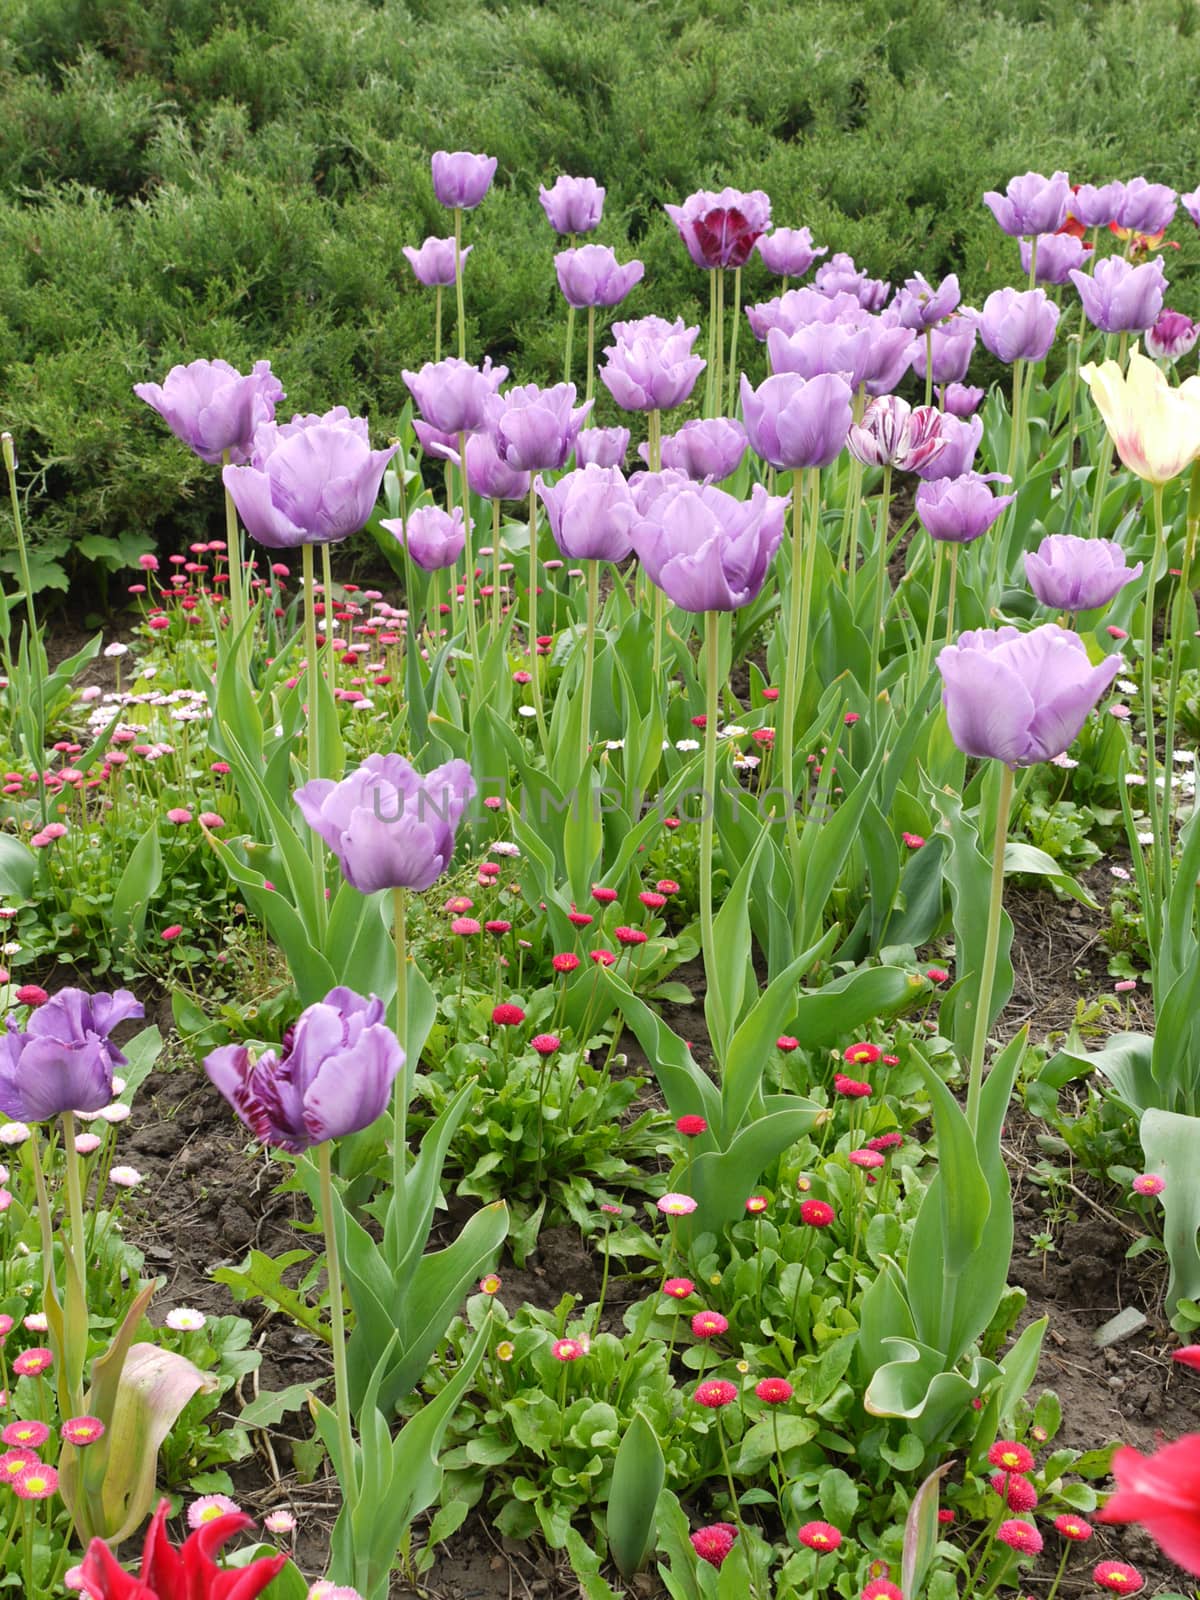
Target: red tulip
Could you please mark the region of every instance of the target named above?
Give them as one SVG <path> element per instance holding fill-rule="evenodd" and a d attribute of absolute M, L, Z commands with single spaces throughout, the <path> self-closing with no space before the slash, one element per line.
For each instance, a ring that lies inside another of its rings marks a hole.
<path fill-rule="evenodd" d="M 164 1529 L 170 1503 L 164 1499 L 156 1510 L 145 1540 L 140 1576 L 135 1578 L 120 1566 L 102 1540 L 93 1538 L 82 1564 L 82 1577 L 87 1590 L 98 1600 L 255 1600 L 277 1575 L 287 1560 L 286 1554 L 261 1558 L 240 1569 L 221 1569 L 212 1558 L 230 1538 L 255 1526 L 250 1518 L 239 1512 L 218 1517 L 191 1534 L 178 1550 L 169 1543 Z"/>
<path fill-rule="evenodd" d="M 1200 1434 L 1188 1434 L 1146 1458 L 1130 1447 L 1119 1448 L 1113 1456 L 1112 1471 L 1118 1487 L 1096 1518 L 1102 1523 L 1139 1523 L 1168 1557 L 1193 1575 L 1200 1575 Z"/>

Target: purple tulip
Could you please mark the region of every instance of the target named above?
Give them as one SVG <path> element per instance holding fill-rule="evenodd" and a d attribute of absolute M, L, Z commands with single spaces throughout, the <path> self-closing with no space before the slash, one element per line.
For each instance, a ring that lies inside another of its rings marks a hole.
<path fill-rule="evenodd" d="M 576 394 L 575 384 L 558 384 L 548 389 L 530 384 L 511 388 L 505 394 L 492 396 L 487 405 L 487 424 L 498 454 L 512 468 L 521 472 L 559 470 L 565 465 L 593 402 L 574 409 Z"/>
<path fill-rule="evenodd" d="M 952 737 L 965 755 L 1002 760 L 1009 767 L 1025 766 L 1063 754 L 1079 732 L 1085 720 L 1123 666 L 1120 655 L 1109 655 L 1093 668 L 1082 638 L 1054 624 L 1044 624 L 1023 635 L 1011 626 L 962 633 L 954 645 L 943 648 L 936 660 L 943 679 L 943 700 Z"/>
<path fill-rule="evenodd" d="M 271 371 L 269 361 L 257 361 L 250 375 L 244 376 L 224 360 L 199 360 L 172 368 L 161 386 L 149 382 L 133 385 L 133 392 L 161 415 L 175 435 L 210 466 L 220 464 L 227 450 L 232 463 L 243 464 L 249 457 L 256 428 L 273 418 L 276 404 L 284 398 L 284 390 Z"/>
<path fill-rule="evenodd" d="M 619 303 L 644 276 L 644 263 L 635 259 L 623 266 L 618 263 L 614 251 L 607 246 L 586 245 L 555 254 L 555 266 L 560 290 L 570 306 L 579 309 L 614 306 Z"/>
<path fill-rule="evenodd" d="M 1125 184 L 1120 207 L 1114 220 L 1119 227 L 1153 236 L 1163 233 L 1173 221 L 1177 206 L 1177 193 L 1166 185 L 1151 183 L 1139 175 Z"/>
<path fill-rule="evenodd" d="M 454 850 L 456 826 L 477 789 L 467 762 L 455 759 L 422 776 L 400 755 L 372 755 L 339 783 L 326 779 L 312 779 L 293 794 L 306 822 L 336 854 L 345 879 L 364 894 L 387 888 L 427 889 L 446 871 Z"/>
<path fill-rule="evenodd" d="M 250 536 L 269 548 L 292 548 L 306 544 L 340 542 L 361 529 L 372 515 L 385 468 L 399 446 L 372 451 L 365 419 L 352 417 L 341 407 L 323 416 L 296 417 L 287 425 L 267 424 L 255 435 L 253 465 L 224 467 L 222 479 Z"/>
<path fill-rule="evenodd" d="M 876 370 L 875 329 L 865 317 L 865 325 L 848 322 L 812 323 L 788 335 L 778 328 L 769 329 L 766 340 L 771 371 L 775 374 L 792 373 L 806 379 L 829 373 L 840 373 L 854 391 Z"/>
<path fill-rule="evenodd" d="M 1145 349 L 1153 359 L 1175 361 L 1191 351 L 1200 335 L 1200 325 L 1181 313 L 1164 308 L 1152 327 L 1147 330 L 1145 336 Z"/>
<path fill-rule="evenodd" d="M 576 438 L 575 449 L 576 466 L 582 467 L 591 464 L 603 467 L 615 467 L 624 469 L 630 438 L 630 429 L 622 427 L 590 428 L 582 430 Z"/>
<path fill-rule="evenodd" d="M 895 298 L 894 309 L 901 325 L 920 333 L 942 322 L 958 308 L 961 300 L 961 293 L 957 276 L 951 273 L 934 289 L 922 274 L 918 273 L 908 279 Z"/>
<path fill-rule="evenodd" d="M 1180 199 L 1190 218 L 1196 226 L 1200 228 L 1200 188 L 1189 193 L 1181 194 Z"/>
<path fill-rule="evenodd" d="M 735 420 L 717 417 L 688 422 L 674 434 L 663 436 L 661 454 L 663 468 L 682 472 L 691 480 L 720 482 L 733 474 L 741 464 L 748 446 L 746 429 Z"/>
<path fill-rule="evenodd" d="M 604 362 L 599 371 L 601 380 L 622 409 L 636 411 L 669 410 L 687 400 L 706 362 L 692 353 L 692 346 L 699 331 L 698 327 L 684 329 L 682 319 L 672 326 L 657 318 L 647 318 L 638 323 L 618 323 L 612 328 L 618 342 L 604 349 Z M 641 331 L 650 323 L 659 323 L 670 331 L 664 335 L 652 328 Z"/>
<path fill-rule="evenodd" d="M 426 362 L 417 374 L 403 369 L 402 376 L 424 418 L 434 428 L 447 436 L 473 432 L 484 425 L 486 405 L 508 373 L 505 367 L 491 368 L 490 363 L 481 368 L 453 356 L 438 363 Z"/>
<path fill-rule="evenodd" d="M 570 560 L 599 560 L 618 562 L 628 557 L 633 547 L 629 532 L 638 513 L 625 478 L 618 469 L 589 465 L 565 474 L 554 486 L 548 485 L 539 477 L 535 483 L 535 489 L 545 508 L 554 539 L 563 556 Z"/>
<path fill-rule="evenodd" d="M 497 166 L 497 158 L 466 152 L 437 151 L 432 157 L 431 163 L 434 194 L 439 203 L 448 208 L 473 209 L 482 201 L 489 189 Z"/>
<path fill-rule="evenodd" d="M 113 1070 L 127 1059 L 108 1036 L 121 1022 L 143 1016 L 143 1006 L 124 988 L 112 994 L 89 994 L 74 987 L 59 991 L 31 1014 L 24 1032 L 10 1013 L 5 1034 L 0 1035 L 0 1112 L 10 1119 L 38 1123 L 65 1112 L 96 1112 L 109 1104 L 113 1097 Z"/>
<path fill-rule="evenodd" d="M 1014 494 L 995 496 L 988 485 L 996 475 L 982 476 L 972 471 L 958 477 L 921 483 L 916 492 L 915 507 L 918 520 L 934 540 L 962 544 L 974 541 L 987 531 L 1015 498 Z"/>
<path fill-rule="evenodd" d="M 1049 179 L 1034 171 L 1011 179 L 1003 195 L 991 190 L 983 195 L 983 201 L 991 210 L 1002 230 L 1012 237 L 1037 235 L 1056 232 L 1065 222 L 1072 197 L 1067 174 L 1057 170 Z"/>
<path fill-rule="evenodd" d="M 1073 270 L 1069 275 L 1079 294 L 1087 317 L 1094 326 L 1106 333 L 1141 332 L 1153 325 L 1162 309 L 1167 282 L 1160 256 L 1135 267 L 1121 257 L 1111 256 L 1096 263 L 1092 275 Z"/>
<path fill-rule="evenodd" d="M 872 332 L 869 360 L 863 376 L 863 382 L 867 393 L 873 397 L 880 397 L 891 393 L 910 368 L 920 341 L 914 332 L 889 319 L 889 311 L 867 319 Z"/>
<path fill-rule="evenodd" d="M 986 391 L 979 387 L 966 386 L 959 383 L 952 383 L 939 390 L 939 400 L 942 411 L 961 419 L 970 418 L 986 398 Z"/>
<path fill-rule="evenodd" d="M 915 471 L 931 462 L 946 449 L 947 441 L 941 430 L 943 418 L 933 406 L 912 407 L 894 394 L 872 400 L 867 406 L 860 423 L 852 423 L 849 429 L 847 443 L 852 455 L 866 466 L 889 466 L 902 471 Z"/>
<path fill-rule="evenodd" d="M 1069 204 L 1069 214 L 1086 227 L 1106 227 L 1117 219 L 1125 194 L 1125 185 L 1117 180 L 1102 186 L 1082 185 L 1073 192 Z"/>
<path fill-rule="evenodd" d="M 442 459 L 457 460 L 458 435 L 454 433 L 447 433 L 432 427 L 419 418 L 413 417 L 412 424 L 415 434 L 422 450 L 426 455 Z"/>
<path fill-rule="evenodd" d="M 745 427 L 752 449 L 764 460 L 781 471 L 826 467 L 836 459 L 845 444 L 852 419 L 852 390 L 846 379 L 837 374 L 823 374 L 807 380 L 791 372 L 767 378 L 755 391 L 745 374 L 741 375 L 740 391 Z"/>
<path fill-rule="evenodd" d="M 980 336 L 986 348 L 1002 362 L 1010 363 L 1016 360 L 1039 361 L 1045 356 L 1053 342 L 1060 311 L 1041 288 L 1023 291 L 1006 287 L 992 293 L 984 303 L 979 326 Z"/>
<path fill-rule="evenodd" d="M 1037 599 L 1048 608 L 1072 613 L 1091 610 L 1108 604 L 1124 586 L 1141 575 L 1144 566 L 1139 562 L 1133 569 L 1127 566 L 1123 549 L 1113 541 L 1072 535 L 1049 535 L 1043 539 L 1036 552 L 1025 553 L 1024 561 L 1027 580 Z"/>
<path fill-rule="evenodd" d="M 797 229 L 775 228 L 771 233 L 760 236 L 755 246 L 767 270 L 776 276 L 799 277 L 808 271 L 814 260 L 828 253 L 828 247 L 814 247 L 809 227 Z"/>
<path fill-rule="evenodd" d="M 958 383 L 965 376 L 974 353 L 977 331 L 977 321 L 974 313 L 953 316 L 942 325 L 929 330 L 932 361 L 933 381 L 939 385 Z M 926 341 L 922 337 L 912 346 L 911 365 L 916 375 L 923 380 L 926 376 Z"/>
<path fill-rule="evenodd" d="M 531 482 L 530 473 L 514 471 L 498 453 L 494 440 L 486 431 L 466 435 L 467 480 L 471 492 L 491 500 L 527 500 Z M 427 453 L 449 462 L 457 468 L 461 465 L 457 436 L 445 436 L 426 430 L 430 435 L 428 444 L 422 443 Z M 414 428 L 420 430 L 421 424 L 414 419 Z"/>
<path fill-rule="evenodd" d="M 682 206 L 665 205 L 664 208 L 675 224 L 693 262 L 705 270 L 743 266 L 757 241 L 770 226 L 770 200 L 763 191 L 741 192 L 728 187 L 718 193 L 699 191 L 688 197 Z"/>
<path fill-rule="evenodd" d="M 409 246 L 402 247 L 402 251 L 409 263 L 419 283 L 426 287 L 441 287 L 452 286 L 455 282 L 455 242 L 453 238 L 427 237 L 419 249 Z M 465 264 L 466 258 L 473 246 L 469 245 L 460 249 L 459 256 L 460 264 Z"/>
<path fill-rule="evenodd" d="M 740 500 L 708 484 L 695 484 L 679 473 L 647 474 L 635 496 L 640 514 L 632 529 L 633 546 L 651 581 L 682 609 L 694 613 L 734 610 L 754 600 L 762 589 L 769 563 L 782 540 L 790 497 L 771 497 L 762 484 L 755 485 L 748 500 Z"/>
<path fill-rule="evenodd" d="M 405 1054 L 392 1030 L 386 1024 L 383 1002 L 374 996 L 369 1000 L 341 986 L 303 1012 L 293 1028 L 291 1044 L 268 1050 L 254 1060 L 244 1045 L 227 1045 L 210 1052 L 203 1063 L 208 1077 L 259 1141 L 297 1154 L 329 1140 L 366 1129 L 386 1110 L 393 1082 L 405 1065 Z"/>
<path fill-rule="evenodd" d="M 745 307 L 746 316 L 755 337 L 762 343 L 772 328 L 789 335 L 813 323 L 833 323 L 860 313 L 862 309 L 856 296 L 848 293 L 826 295 L 810 286 L 790 290 L 769 301 Z"/>
<path fill-rule="evenodd" d="M 557 233 L 564 235 L 583 234 L 593 231 L 601 220 L 606 190 L 590 177 L 575 177 L 559 175 L 550 190 L 539 185 L 539 199 L 549 223 Z"/>
<path fill-rule="evenodd" d="M 1066 282 L 1072 270 L 1082 269 L 1093 253 L 1090 245 L 1068 233 L 1052 233 L 1037 236 L 1037 252 L 1035 268 L 1035 282 L 1042 285 L 1060 285 Z M 1023 238 L 1018 242 L 1022 270 L 1028 276 L 1032 258 L 1031 240 Z"/>
<path fill-rule="evenodd" d="M 863 310 L 874 311 L 880 309 L 887 300 L 891 286 L 886 281 L 869 279 L 865 271 L 857 267 L 849 253 L 838 252 L 819 268 L 814 277 L 814 287 L 820 293 L 830 297 L 843 293 L 852 294 Z"/>
<path fill-rule="evenodd" d="M 944 442 L 944 449 L 935 457 L 912 469 L 920 479 L 931 482 L 940 480 L 960 478 L 972 470 L 983 431 L 983 420 L 977 416 L 967 420 L 961 420 L 951 414 L 938 414 L 938 431 Z"/>
<path fill-rule="evenodd" d="M 413 561 L 422 571 L 431 572 L 452 567 L 465 549 L 466 537 L 462 507 L 455 507 L 449 513 L 433 504 L 411 510 L 407 519 L 381 519 L 381 526 L 405 545 Z"/>

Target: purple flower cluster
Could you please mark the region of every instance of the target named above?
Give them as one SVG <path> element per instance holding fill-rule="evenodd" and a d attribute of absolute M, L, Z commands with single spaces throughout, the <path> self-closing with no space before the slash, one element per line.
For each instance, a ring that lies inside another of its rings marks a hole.
<path fill-rule="evenodd" d="M 0 1111 L 8 1118 L 26 1122 L 41 1122 L 68 1111 L 95 1112 L 108 1105 L 113 1097 L 113 1072 L 127 1060 L 109 1035 L 120 1023 L 143 1015 L 143 1007 L 128 990 L 93 995 L 74 987 L 60 991 L 31 1013 L 23 1030 L 10 1012 L 4 1034 L 0 1036 Z"/>

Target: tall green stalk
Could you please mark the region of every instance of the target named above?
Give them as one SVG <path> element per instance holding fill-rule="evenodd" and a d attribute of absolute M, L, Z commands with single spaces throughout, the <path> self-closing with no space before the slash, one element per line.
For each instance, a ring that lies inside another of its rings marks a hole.
<path fill-rule="evenodd" d="M 977 1134 L 991 1004 L 998 958 L 1003 906 L 1004 860 L 1014 783 L 1014 770 L 1002 764 L 994 834 L 992 865 L 984 954 L 981 968 L 969 1072 L 966 1115 L 972 1135 Z"/>
<path fill-rule="evenodd" d="M 701 855 L 701 927 L 703 959 L 706 973 L 714 973 L 716 960 L 712 896 L 716 775 L 719 654 L 719 612 L 704 613 L 705 675 L 705 699 L 706 709 L 700 851 Z"/>
<path fill-rule="evenodd" d="M 878 506 L 875 542 L 875 568 L 873 590 L 873 612 L 871 634 L 871 658 L 869 704 L 873 709 L 876 696 L 882 645 L 884 594 L 887 588 L 887 560 L 892 469 L 890 462 L 883 467 L 883 479 Z"/>
<path fill-rule="evenodd" d="M 302 570 L 305 599 L 304 619 L 306 664 L 305 684 L 308 700 L 308 780 L 321 777 L 321 687 L 319 670 L 315 606 L 315 567 L 312 543 L 302 545 Z M 323 941 L 326 919 L 323 843 L 318 833 L 311 831 L 310 843 L 317 924 Z"/>
<path fill-rule="evenodd" d="M 475 560 L 473 547 L 469 482 L 467 472 L 467 435 L 463 432 L 458 433 L 458 445 L 464 537 L 464 602 L 467 615 L 467 633 L 473 673 L 477 673 L 479 668 L 476 608 Z"/>
<path fill-rule="evenodd" d="M 737 393 L 737 353 L 741 315 L 741 276 L 742 270 L 739 266 L 734 272 L 733 308 L 733 321 L 731 333 L 729 363 L 729 378 L 727 412 L 730 417 L 735 416 Z"/>
<path fill-rule="evenodd" d="M 348 1481 L 342 1483 L 341 1487 L 352 1516 L 357 1508 L 360 1491 L 351 1414 L 344 1314 L 344 1304 L 337 1234 L 334 1218 L 332 1179 L 332 1141 L 327 1140 L 317 1147 L 317 1159 L 330 1307 L 335 1394 L 335 1410 L 340 1445 Z"/>
<path fill-rule="evenodd" d="M 247 618 L 247 602 L 240 528 L 236 507 L 230 492 L 226 488 L 224 492 L 226 520 L 226 550 L 229 579 L 229 597 L 231 629 L 235 638 L 239 636 Z M 222 461 L 227 466 L 231 461 L 230 451 L 225 450 L 222 454 Z"/>
<path fill-rule="evenodd" d="M 593 398 L 595 371 L 595 307 L 590 305 L 587 309 L 586 342 L 587 366 L 584 399 L 585 403 Z M 590 411 L 584 425 L 589 427 L 594 420 Z"/>
<path fill-rule="evenodd" d="M 1200 460 L 1192 466 L 1187 504 L 1184 551 L 1173 613 L 1169 645 L 1170 657 L 1164 737 L 1164 766 L 1165 778 L 1162 808 L 1162 831 L 1165 851 L 1163 888 L 1168 893 L 1173 873 L 1173 850 L 1171 828 L 1173 801 L 1174 751 L 1178 696 L 1183 655 L 1188 602 L 1190 598 L 1197 537 L 1200 526 Z M 1161 539 L 1161 531 L 1156 522 L 1156 539 Z"/>
<path fill-rule="evenodd" d="M 548 736 L 544 716 L 540 679 L 537 637 L 538 599 L 538 574 L 536 496 L 534 481 L 531 477 L 529 496 L 529 531 L 528 638 L 530 683 L 540 744 L 543 754 L 548 760 L 549 752 Z"/>
<path fill-rule="evenodd" d="M 454 207 L 454 256 L 456 299 L 458 358 L 465 361 L 466 351 L 465 304 L 463 288 L 461 243 L 462 221 L 462 207 Z"/>
<path fill-rule="evenodd" d="M 599 561 L 590 559 L 587 563 L 587 601 L 580 737 L 580 773 L 584 772 L 587 766 L 592 725 L 592 705 L 596 625 L 599 602 Z"/>

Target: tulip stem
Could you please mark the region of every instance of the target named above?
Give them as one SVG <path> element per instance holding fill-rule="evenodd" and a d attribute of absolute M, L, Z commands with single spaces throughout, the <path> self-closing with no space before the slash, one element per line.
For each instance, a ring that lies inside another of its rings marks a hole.
<path fill-rule="evenodd" d="M 1099 534 L 1103 503 L 1111 469 L 1114 451 L 1114 438 L 1106 427 L 1102 440 L 1093 487 L 1089 535 L 1094 540 Z M 1117 355 L 1118 366 L 1123 366 L 1128 338 L 1128 333 L 1123 333 L 1120 338 Z"/>
<path fill-rule="evenodd" d="M 706 366 L 705 397 L 704 414 L 707 418 L 715 415 L 714 394 L 714 387 L 716 375 L 716 362 L 715 347 L 717 336 L 717 269 L 712 269 L 709 274 L 710 296 L 708 335 L 708 358 Z"/>
<path fill-rule="evenodd" d="M 529 531 L 528 639 L 530 683 L 540 743 L 543 755 L 549 761 L 548 739 L 543 709 L 538 660 L 537 625 L 538 614 L 536 493 L 535 480 L 531 478 L 529 494 Z"/>
<path fill-rule="evenodd" d="M 394 1116 L 394 1177 L 397 1190 L 402 1182 L 406 1157 L 406 1119 L 411 1083 L 417 1063 L 407 1059 L 408 1044 L 407 913 L 407 896 L 404 887 L 394 887 L 393 892 L 393 936 L 396 964 L 396 1010 L 395 1033 L 406 1055 L 405 1070 L 397 1077 Z"/>
<path fill-rule="evenodd" d="M 462 272 L 461 233 L 462 228 L 462 207 L 454 207 L 454 257 L 457 321 L 458 358 L 465 361 L 466 347 L 465 311 Z"/>
<path fill-rule="evenodd" d="M 720 415 L 724 384 L 724 269 L 717 267 L 714 271 L 716 279 L 716 338 L 715 342 L 716 368 L 714 383 L 714 414 Z"/>
<path fill-rule="evenodd" d="M 1003 911 L 1003 887 L 1005 854 L 1014 783 L 1014 771 L 1006 764 L 1002 764 L 996 812 L 987 929 L 976 1004 L 977 1008 L 969 1069 L 966 1115 L 972 1137 L 977 1135 L 984 1064 L 999 946 Z"/>
<path fill-rule="evenodd" d="M 585 404 L 592 400 L 594 391 L 595 363 L 595 307 L 590 305 L 587 309 L 587 368 L 585 384 Z M 590 410 L 583 426 L 591 426 L 594 420 Z"/>
<path fill-rule="evenodd" d="M 582 712 L 580 732 L 580 769 L 581 777 L 587 770 L 590 739 L 592 728 L 592 705 L 596 622 L 599 603 L 599 561 L 591 560 L 587 562 L 587 602 L 582 694 Z"/>
<path fill-rule="evenodd" d="M 321 689 L 317 666 L 318 653 L 316 627 L 315 574 L 313 547 L 310 542 L 302 545 L 302 570 L 305 595 L 305 615 L 306 687 L 309 704 L 308 776 L 310 781 L 321 776 Z M 322 943 L 326 924 L 325 887 L 323 857 L 323 842 L 319 834 L 313 831 L 310 840 L 314 884 L 315 916 Z"/>
<path fill-rule="evenodd" d="M 226 534 L 227 556 L 229 579 L 229 599 L 231 628 L 235 641 L 239 638 L 247 617 L 240 529 L 236 506 L 229 491 L 225 489 Z M 223 464 L 231 464 L 231 454 L 228 449 L 222 452 Z M 23 554 L 23 540 L 21 548 Z"/>
<path fill-rule="evenodd" d="M 871 633 L 871 656 L 869 701 L 873 718 L 880 661 L 882 653 L 883 607 L 884 592 L 887 587 L 887 561 L 892 465 L 889 461 L 883 468 L 883 479 L 878 507 L 875 546 L 875 572 L 873 588 L 873 619 Z"/>
<path fill-rule="evenodd" d="M 932 404 L 933 379 L 932 327 L 927 327 L 924 332 L 926 372 L 925 376 L 924 403 L 927 407 Z"/>
<path fill-rule="evenodd" d="M 808 595 L 811 584 L 805 585 L 812 550 L 804 544 L 803 515 L 806 468 L 794 469 L 792 497 L 793 533 L 791 550 L 790 589 L 786 622 L 788 647 L 784 670 L 783 701 L 781 720 L 781 772 L 787 810 L 785 822 L 793 869 L 793 913 L 799 919 L 801 890 L 794 751 L 799 683 L 807 655 Z"/>
<path fill-rule="evenodd" d="M 1154 620 L 1154 591 L 1160 563 L 1167 565 L 1163 525 L 1163 503 L 1164 485 L 1156 484 L 1152 486 L 1152 497 L 1155 543 L 1147 579 L 1144 601 L 1144 626 L 1142 656 L 1142 689 L 1144 734 L 1146 754 L 1146 798 L 1153 840 L 1152 880 L 1156 888 L 1153 916 L 1157 918 L 1162 907 L 1163 859 L 1169 848 L 1164 826 L 1166 798 L 1160 807 L 1157 790 L 1157 764 L 1156 733 L 1153 704 Z M 1170 781 L 1170 768 L 1165 768 L 1166 782 Z M 1147 908 L 1148 922 L 1152 912 Z"/>
<path fill-rule="evenodd" d="M 945 640 L 947 645 L 951 644 L 953 637 L 955 621 L 955 608 L 959 555 L 959 545 L 953 542 L 950 546 L 949 553 L 950 577 L 947 604 L 947 620 Z"/>
<path fill-rule="evenodd" d="M 1028 280 L 1028 289 L 1033 290 L 1036 285 L 1036 275 L 1038 244 L 1038 237 L 1035 233 L 1030 236 L 1030 262 Z"/>
<path fill-rule="evenodd" d="M 736 403 L 736 385 L 737 379 L 736 366 L 741 310 L 741 267 L 734 269 L 733 312 L 733 320 L 731 334 L 729 362 L 729 378 L 728 411 L 731 417 L 735 416 Z"/>
<path fill-rule="evenodd" d="M 564 383 L 570 383 L 572 366 L 575 313 L 575 307 L 568 303 L 566 326 L 564 361 Z"/>
<path fill-rule="evenodd" d="M 942 575 L 945 563 L 946 546 L 944 541 L 936 541 L 934 547 L 934 560 L 929 599 L 929 607 L 918 678 L 917 693 L 922 693 L 927 682 L 931 668 L 933 639 L 935 630 Z"/>
<path fill-rule="evenodd" d="M 67 1264 L 68 1273 L 74 1270 L 80 1304 L 83 1308 L 83 1327 L 73 1329 L 68 1327 L 65 1342 L 69 1349 L 74 1348 L 77 1360 L 71 1362 L 67 1377 L 72 1406 L 72 1416 L 82 1413 L 82 1374 L 85 1363 L 88 1337 L 87 1292 L 87 1239 L 84 1225 L 80 1161 L 75 1145 L 75 1121 L 73 1112 L 62 1112 L 63 1136 L 63 1149 L 70 1221 L 71 1257 Z M 66 1301 L 68 1323 L 71 1319 L 71 1302 L 69 1294 Z"/>
<path fill-rule="evenodd" d="M 469 485 L 466 459 L 467 437 L 464 431 L 458 434 L 462 510 L 465 542 L 464 547 L 464 602 L 467 614 L 467 627 L 468 645 L 472 661 L 473 675 L 478 673 L 479 665 L 476 608 L 475 560 L 472 539 L 472 529 Z"/>
<path fill-rule="evenodd" d="M 438 283 L 435 287 L 435 351 L 434 358 L 435 364 L 441 362 L 442 338 L 442 285 Z M 456 254 L 456 272 L 457 270 L 457 252 Z"/>
<path fill-rule="evenodd" d="M 492 604 L 492 637 L 498 636 L 500 630 L 501 616 L 500 594 L 502 579 L 500 568 L 502 559 L 501 540 L 501 502 L 497 498 L 491 502 L 492 506 L 493 585 Z"/>
<path fill-rule="evenodd" d="M 337 1233 L 334 1217 L 332 1173 L 332 1140 L 326 1140 L 318 1146 L 317 1153 L 322 1219 L 324 1229 L 334 1372 L 336 1418 L 346 1480 L 341 1483 L 352 1516 L 357 1506 L 359 1495 L 358 1475 L 350 1407 L 343 1296 Z"/>
<path fill-rule="evenodd" d="M 1186 514 L 1184 550 L 1171 630 L 1170 655 L 1164 745 L 1164 771 L 1167 779 L 1164 786 L 1162 830 L 1166 852 L 1164 863 L 1164 883 L 1168 888 L 1173 874 L 1173 861 L 1171 836 L 1172 786 L 1177 702 L 1183 654 L 1187 607 L 1190 594 L 1197 536 L 1200 525 L 1200 461 L 1192 466 Z"/>
<path fill-rule="evenodd" d="M 701 891 L 700 904 L 703 959 L 706 973 L 714 974 L 716 959 L 713 925 L 712 889 L 717 740 L 719 654 L 719 613 L 705 612 L 705 702 L 706 706 L 700 848 L 701 856 Z"/>

